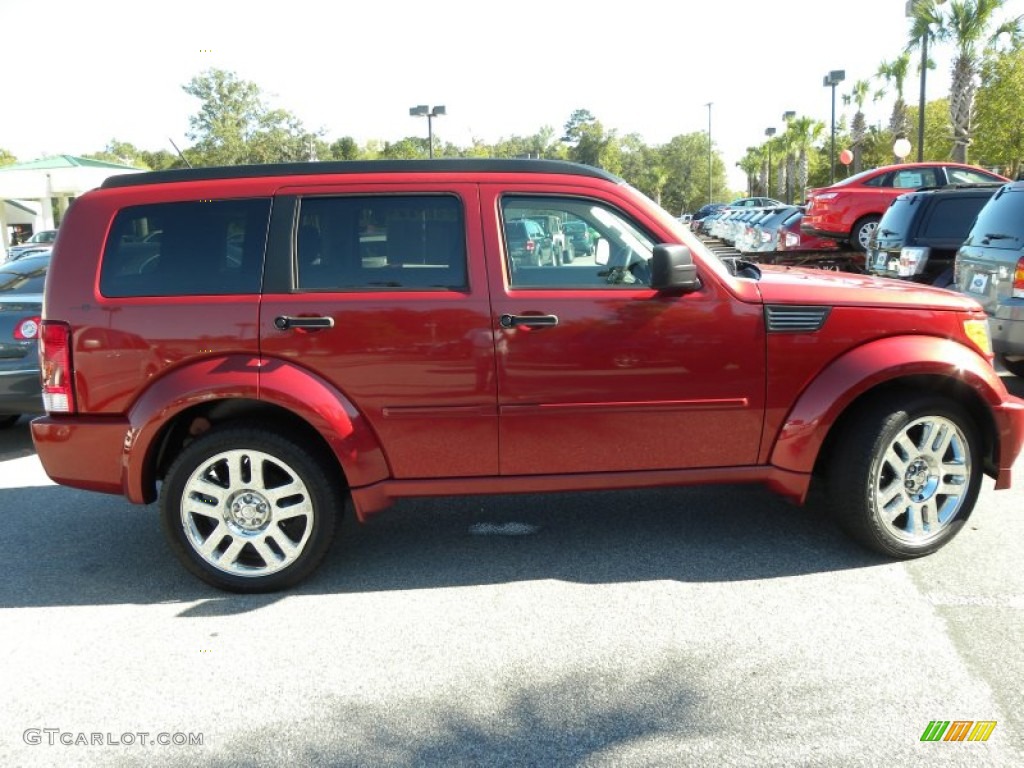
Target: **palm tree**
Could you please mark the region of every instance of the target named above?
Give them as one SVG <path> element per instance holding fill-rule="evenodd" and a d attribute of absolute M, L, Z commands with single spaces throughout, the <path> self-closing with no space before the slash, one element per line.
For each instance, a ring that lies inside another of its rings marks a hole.
<path fill-rule="evenodd" d="M 968 149 L 972 139 L 972 127 L 976 92 L 984 49 L 995 45 L 1001 36 L 1007 35 L 1012 46 L 1020 45 L 1024 15 L 996 24 L 996 16 L 1007 0 L 951 0 L 948 16 L 939 18 L 940 25 L 935 35 L 939 40 L 952 42 L 956 52 L 953 64 L 950 97 L 950 116 L 953 135 L 953 161 L 967 163 Z"/>
<path fill-rule="evenodd" d="M 862 169 L 863 146 L 867 135 L 867 125 L 863 110 L 864 104 L 869 94 L 870 84 L 869 80 L 858 80 L 853 84 L 851 92 L 848 96 L 844 96 L 844 103 L 849 104 L 851 100 L 858 108 L 853 118 L 851 128 L 851 148 L 854 156 L 853 165 L 853 174 L 859 173 Z"/>
<path fill-rule="evenodd" d="M 903 91 L 909 69 L 910 61 L 909 53 L 904 52 L 891 62 L 883 61 L 879 66 L 875 76 L 885 81 L 886 85 L 893 85 L 896 92 L 896 98 L 890 118 L 889 129 L 894 141 L 898 139 L 907 137 L 909 130 L 909 123 L 906 105 L 903 98 Z M 896 161 L 901 160 L 897 156 Z"/>
<path fill-rule="evenodd" d="M 807 186 L 809 171 L 809 152 L 823 135 L 825 131 L 825 126 L 823 122 L 807 117 L 801 117 L 790 121 L 787 132 L 790 136 L 790 147 L 796 159 L 796 188 L 802 201 Z"/>

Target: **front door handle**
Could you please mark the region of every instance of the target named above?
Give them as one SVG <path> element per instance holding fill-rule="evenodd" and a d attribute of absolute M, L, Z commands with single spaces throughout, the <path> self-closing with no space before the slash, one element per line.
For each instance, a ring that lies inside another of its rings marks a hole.
<path fill-rule="evenodd" d="M 283 331 L 293 328 L 305 328 L 312 329 L 331 328 L 335 325 L 333 317 L 325 316 L 304 316 L 300 317 L 288 316 L 279 316 L 274 319 L 274 324 L 276 328 Z"/>
<path fill-rule="evenodd" d="M 500 324 L 502 328 L 527 327 L 553 327 L 558 325 L 560 319 L 555 315 L 515 315 L 503 314 L 500 318 Z"/>

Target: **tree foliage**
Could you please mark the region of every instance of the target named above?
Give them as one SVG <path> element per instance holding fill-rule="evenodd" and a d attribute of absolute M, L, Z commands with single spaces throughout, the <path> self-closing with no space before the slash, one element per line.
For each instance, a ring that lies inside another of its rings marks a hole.
<path fill-rule="evenodd" d="M 982 69 L 982 84 L 978 91 L 976 103 L 976 118 L 977 136 L 974 142 L 974 154 L 978 162 L 988 167 L 996 167 L 1011 178 L 1017 178 L 1021 171 L 1024 160 L 1024 124 L 1021 113 L 1021 105 L 1024 101 L 1024 50 L 1013 50 L 995 54 L 984 63 Z"/>
<path fill-rule="evenodd" d="M 225 165 L 298 161 L 314 159 L 321 132 L 307 131 L 300 120 L 287 110 L 268 106 L 259 87 L 254 83 L 240 79 L 235 73 L 217 69 L 211 69 L 193 78 L 183 89 L 201 102 L 198 113 L 190 117 L 188 137 L 194 142 L 189 158 L 192 165 Z"/>
<path fill-rule="evenodd" d="M 0 148 L 0 166 L 9 165 L 18 161 L 15 156 L 7 150 L 1 147 Z"/>

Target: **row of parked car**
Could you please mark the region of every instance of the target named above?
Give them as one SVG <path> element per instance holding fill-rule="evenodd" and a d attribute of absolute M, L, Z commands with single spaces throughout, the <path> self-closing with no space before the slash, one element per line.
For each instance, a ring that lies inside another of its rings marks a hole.
<path fill-rule="evenodd" d="M 766 252 L 842 249 L 863 253 L 863 260 L 855 263 L 867 273 L 933 285 L 962 293 L 979 301 L 989 315 L 994 352 L 1004 368 L 1018 376 L 1024 376 L 1024 184 L 984 169 L 953 163 L 907 163 L 869 170 L 827 188 L 810 190 L 807 206 L 787 206 L 772 199 L 746 198 L 727 204 L 707 206 L 692 217 L 691 228 L 705 236 L 724 241 L 748 257 L 763 258 Z"/>

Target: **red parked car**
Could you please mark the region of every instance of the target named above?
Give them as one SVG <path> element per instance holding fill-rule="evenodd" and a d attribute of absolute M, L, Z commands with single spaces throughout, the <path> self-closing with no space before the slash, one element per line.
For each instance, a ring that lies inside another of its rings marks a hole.
<path fill-rule="evenodd" d="M 339 515 L 349 507 L 363 521 L 404 497 L 591 490 L 713 483 L 760 483 L 800 504 L 814 484 L 841 524 L 860 542 L 891 557 L 914 557 L 938 550 L 961 530 L 975 505 L 984 474 L 1006 489 L 1024 437 L 1024 402 L 1009 395 L 993 367 L 986 316 L 976 301 L 953 292 L 868 277 L 719 260 L 691 231 L 641 193 L 600 169 L 555 161 L 448 159 L 201 168 L 117 176 L 79 198 L 66 215 L 46 282 L 40 338 L 45 416 L 32 421 L 32 436 L 46 472 L 59 483 L 158 504 L 169 547 L 191 573 L 221 588 L 250 592 L 286 588 L 312 573 L 329 548 Z M 520 260 L 505 224 L 530 218 L 584 222 L 596 235 L 594 255 L 545 265 Z M 130 549 L 138 539 L 129 527 L 118 545 Z"/>
<path fill-rule="evenodd" d="M 808 190 L 807 211 L 801 223 L 802 230 L 807 233 L 848 243 L 856 250 L 866 251 L 871 236 L 890 203 L 901 193 L 925 187 L 941 187 L 950 184 L 989 183 L 995 181 L 1009 181 L 1006 177 L 974 166 L 945 162 L 927 162 L 891 165 L 862 172 L 827 187 Z"/>

